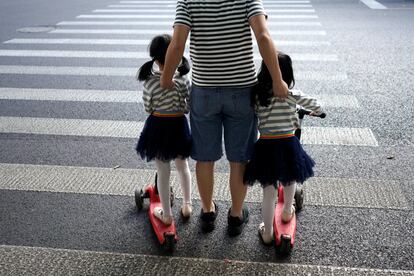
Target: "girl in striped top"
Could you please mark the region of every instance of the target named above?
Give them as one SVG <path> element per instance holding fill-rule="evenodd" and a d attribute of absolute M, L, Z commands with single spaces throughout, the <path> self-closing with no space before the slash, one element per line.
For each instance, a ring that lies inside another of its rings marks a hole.
<path fill-rule="evenodd" d="M 145 109 L 149 114 L 139 139 L 136 149 L 140 156 L 148 161 L 155 160 L 158 179 L 157 186 L 162 206 L 162 208 L 155 208 L 154 215 L 166 225 L 170 225 L 173 220 L 170 202 L 170 190 L 169 181 L 171 168 L 170 161 L 175 160 L 176 168 L 180 176 L 183 195 L 183 205 L 181 209 L 181 213 L 184 218 L 189 218 L 192 212 L 191 203 L 191 177 L 188 163 L 188 159 L 191 149 L 191 135 L 187 119 L 184 114 L 188 113 L 189 85 L 189 80 L 185 75 L 191 70 L 188 61 L 183 57 L 181 64 L 178 68 L 174 78 L 174 89 L 162 89 L 160 86 L 160 78 L 164 65 L 166 52 L 171 40 L 171 36 L 167 35 L 160 35 L 153 38 L 149 46 L 149 52 L 152 59 L 141 66 L 137 74 L 137 79 L 143 82 L 143 100 Z M 153 71 L 154 63 L 158 66 L 159 71 Z"/>
<path fill-rule="evenodd" d="M 294 78 L 291 57 L 279 51 L 278 58 L 283 80 L 288 84 L 290 90 L 286 101 L 281 101 L 272 95 L 272 79 L 266 66 L 263 62 L 258 76 L 258 83 L 253 90 L 253 100 L 259 121 L 259 129 L 260 137 L 255 144 L 253 156 L 247 165 L 244 178 L 246 184 L 253 185 L 256 181 L 260 182 L 263 188 L 263 200 L 262 207 L 263 221 L 259 227 L 259 234 L 265 244 L 271 244 L 273 237 L 273 223 L 277 184 L 279 183 L 284 186 L 284 203 L 282 217 L 283 222 L 289 222 L 295 214 L 293 202 L 296 186 L 296 182 L 303 182 L 313 175 L 314 162 L 303 149 L 299 141 L 294 134 L 297 123 L 296 109 L 298 104 L 317 114 L 321 113 L 321 107 L 315 98 L 308 96 L 297 90 L 292 90 L 295 82 Z"/>

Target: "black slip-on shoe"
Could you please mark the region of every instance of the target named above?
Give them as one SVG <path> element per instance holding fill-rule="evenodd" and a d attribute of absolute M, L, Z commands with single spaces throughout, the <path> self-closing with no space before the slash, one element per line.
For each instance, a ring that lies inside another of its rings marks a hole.
<path fill-rule="evenodd" d="M 230 236 L 235 236 L 240 235 L 248 221 L 249 221 L 249 212 L 247 208 L 248 207 L 243 207 L 242 214 L 242 218 L 238 217 L 234 217 L 230 215 L 230 210 L 232 209 L 229 209 L 228 214 L 228 232 Z"/>
<path fill-rule="evenodd" d="M 202 231 L 206 233 L 209 232 L 213 231 L 215 228 L 215 221 L 217 216 L 218 210 L 218 209 L 217 205 L 213 202 L 213 203 L 215 207 L 215 211 L 213 212 L 203 212 L 203 210 L 201 207 L 200 221 L 201 219 L 201 227 Z"/>

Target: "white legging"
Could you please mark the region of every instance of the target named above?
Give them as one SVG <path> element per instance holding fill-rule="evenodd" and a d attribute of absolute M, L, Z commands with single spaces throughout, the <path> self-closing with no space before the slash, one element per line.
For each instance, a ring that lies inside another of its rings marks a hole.
<path fill-rule="evenodd" d="M 273 224 L 274 212 L 276 201 L 276 197 L 277 193 L 274 185 L 269 185 L 264 188 L 263 191 L 262 214 L 265 227 L 265 232 L 270 235 L 273 234 Z M 292 208 L 296 188 L 296 184 L 295 182 L 283 187 L 283 192 L 284 191 L 283 195 L 284 199 L 283 211 L 290 213 Z"/>
<path fill-rule="evenodd" d="M 170 179 L 171 167 L 170 162 L 166 162 L 156 159 L 155 161 L 157 169 L 157 185 L 161 203 L 165 216 L 172 216 L 172 213 L 170 201 Z M 177 158 L 175 161 L 176 168 L 178 173 L 180 177 L 181 186 L 183 193 L 183 204 L 191 204 L 191 176 L 189 168 L 187 159 L 183 159 Z"/>

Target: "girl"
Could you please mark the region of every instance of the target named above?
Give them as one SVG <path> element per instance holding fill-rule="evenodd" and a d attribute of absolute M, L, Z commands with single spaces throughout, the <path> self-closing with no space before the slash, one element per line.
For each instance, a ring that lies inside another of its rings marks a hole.
<path fill-rule="evenodd" d="M 259 226 L 259 233 L 262 240 L 265 244 L 271 244 L 273 237 L 273 223 L 277 183 L 284 185 L 284 203 L 282 217 L 283 222 L 289 222 L 295 214 L 293 204 L 296 182 L 302 182 L 313 175 L 314 162 L 303 149 L 299 141 L 294 135 L 295 126 L 297 121 L 296 112 L 296 106 L 299 105 L 311 110 L 316 114 L 321 113 L 321 108 L 317 101 L 298 90 L 291 90 L 295 84 L 291 58 L 286 54 L 279 52 L 278 59 L 283 79 L 288 85 L 290 90 L 286 101 L 281 101 L 272 95 L 272 77 L 263 61 L 258 76 L 258 82 L 254 88 L 252 98 L 259 121 L 259 127 L 260 137 L 255 144 L 254 153 L 252 158 L 247 165 L 244 178 L 246 184 L 253 185 L 256 181 L 260 182 L 263 188 L 263 198 L 262 207 L 263 221 Z"/>
<path fill-rule="evenodd" d="M 174 88 L 170 90 L 160 88 L 160 78 L 163 68 L 167 49 L 171 40 L 171 36 L 167 35 L 160 35 L 153 38 L 149 46 L 149 52 L 152 59 L 141 66 L 137 74 L 137 80 L 144 81 L 143 88 L 143 100 L 146 112 L 150 114 L 146 121 L 138 142 L 136 149 L 140 156 L 148 161 L 155 160 L 157 169 L 158 183 L 157 185 L 162 208 L 155 208 L 154 215 L 166 225 L 170 225 L 173 220 L 170 202 L 170 192 L 169 181 L 171 168 L 170 167 L 170 161 L 175 160 L 176 168 L 180 177 L 184 200 L 181 209 L 181 213 L 184 218 L 189 218 L 192 212 L 191 203 L 191 177 L 187 159 L 189 157 L 191 148 L 191 138 L 189 126 L 186 118 L 184 114 L 188 112 L 189 88 L 189 80 L 184 76 L 190 71 L 189 62 L 183 57 L 181 64 L 178 68 L 174 78 Z M 160 71 L 153 71 L 154 62 L 158 67 Z"/>

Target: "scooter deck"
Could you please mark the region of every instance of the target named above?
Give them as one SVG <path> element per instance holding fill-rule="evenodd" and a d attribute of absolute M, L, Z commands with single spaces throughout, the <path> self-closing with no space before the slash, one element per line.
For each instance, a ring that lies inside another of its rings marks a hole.
<path fill-rule="evenodd" d="M 154 187 L 149 187 L 148 186 L 147 191 L 149 194 L 150 203 L 148 211 L 149 218 L 155 233 L 161 245 L 165 243 L 165 236 L 163 235 L 170 233 L 174 235 L 174 239 L 177 240 L 176 229 L 174 222 L 171 225 L 167 226 L 160 221 L 159 219 L 154 216 L 154 209 L 157 207 L 162 207 L 161 204 L 160 200 L 159 195 L 155 193 L 155 191 Z"/>
<path fill-rule="evenodd" d="M 291 248 L 292 246 L 293 248 L 295 238 L 296 228 L 296 217 L 295 213 L 294 216 L 291 221 L 290 221 L 286 223 L 282 221 L 281 216 L 282 218 L 283 206 L 284 199 L 283 196 L 283 188 L 281 184 L 278 188 L 278 199 L 277 204 L 275 209 L 274 220 L 274 224 L 275 240 L 276 246 L 280 246 L 282 242 L 282 237 L 288 238 L 290 237 Z"/>

